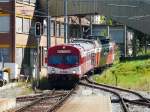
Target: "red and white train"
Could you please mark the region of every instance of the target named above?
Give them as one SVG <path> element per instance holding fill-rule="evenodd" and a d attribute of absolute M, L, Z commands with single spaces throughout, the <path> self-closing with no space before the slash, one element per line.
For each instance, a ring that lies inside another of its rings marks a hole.
<path fill-rule="evenodd" d="M 77 81 L 82 78 L 85 74 L 91 70 L 96 68 L 100 68 L 107 65 L 112 64 L 114 60 L 114 54 L 115 44 L 107 39 L 106 39 L 102 41 L 83 39 L 76 39 L 71 42 L 71 43 L 59 45 L 52 47 L 51 46 L 48 50 L 48 59 L 47 63 L 48 67 L 48 78 L 52 85 L 55 85 L 64 84 L 64 82 L 67 82 L 74 83 L 74 81 Z"/>

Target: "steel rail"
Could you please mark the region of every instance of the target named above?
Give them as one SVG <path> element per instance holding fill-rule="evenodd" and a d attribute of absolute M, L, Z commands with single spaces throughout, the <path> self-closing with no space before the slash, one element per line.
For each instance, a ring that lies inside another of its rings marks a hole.
<path fill-rule="evenodd" d="M 51 104 L 51 103 L 51 102 L 47 101 L 47 103 L 50 103 L 50 105 L 43 111 L 46 112 L 51 112 L 55 110 L 56 110 L 56 108 L 60 106 L 62 103 L 66 101 L 73 92 L 75 89 L 74 87 L 73 89 L 66 93 L 66 90 L 64 94 L 60 94 L 56 95 L 54 95 L 58 93 L 52 92 L 51 96 L 47 96 L 49 95 L 48 93 L 46 97 L 45 95 L 42 97 L 40 97 L 36 100 L 27 105 L 24 106 L 14 111 L 17 112 L 22 112 L 27 110 L 31 108 L 32 110 L 32 105 L 34 110 L 34 106 L 35 106 L 41 102 L 45 100 L 45 101 L 52 98 L 57 98 L 57 97 L 60 99 L 55 99 L 56 101 L 55 102 Z"/>
<path fill-rule="evenodd" d="M 90 79 L 86 77 L 85 79 L 90 83 L 101 86 L 109 88 L 118 90 L 126 92 L 131 93 L 141 98 L 142 99 L 144 99 L 142 100 L 150 104 L 150 99 L 145 98 L 145 97 L 138 93 L 137 92 L 126 89 L 121 88 L 107 85 L 103 84 L 96 83 L 95 81 L 91 81 Z"/>
<path fill-rule="evenodd" d="M 73 92 L 74 92 L 75 88 L 73 89 L 63 98 L 54 105 L 52 106 L 54 107 L 52 107 L 45 112 L 51 112 L 55 110 L 63 103 L 70 97 Z"/>
<path fill-rule="evenodd" d="M 84 86 L 90 87 L 96 89 L 100 89 L 105 91 L 110 92 L 116 95 L 116 97 L 117 95 L 119 99 L 121 104 L 124 111 L 125 112 L 130 112 L 125 103 L 124 100 L 120 95 L 119 93 L 118 95 L 118 93 L 105 88 L 99 87 L 92 84 L 88 84 L 81 82 L 78 83 Z"/>
<path fill-rule="evenodd" d="M 150 104 L 145 102 L 141 102 L 141 100 L 131 100 L 124 98 L 123 99 L 124 101 L 129 103 L 138 105 L 142 106 L 146 106 L 150 107 Z M 111 102 L 114 103 L 119 103 L 121 101 L 118 99 L 111 99 Z"/>

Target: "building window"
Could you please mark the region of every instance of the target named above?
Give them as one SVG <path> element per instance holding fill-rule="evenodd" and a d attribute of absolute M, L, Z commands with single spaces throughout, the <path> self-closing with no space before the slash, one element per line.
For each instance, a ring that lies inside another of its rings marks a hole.
<path fill-rule="evenodd" d="M 16 48 L 16 62 L 19 66 L 20 68 L 23 64 L 23 66 L 27 66 L 28 65 L 29 67 L 30 63 L 30 48 Z"/>
<path fill-rule="evenodd" d="M 0 2 L 9 2 L 11 0 L 0 0 Z"/>
<path fill-rule="evenodd" d="M 60 27 L 60 36 L 63 37 L 64 35 L 64 24 L 61 24 Z"/>
<path fill-rule="evenodd" d="M 23 2 L 23 0 L 17 0 L 17 2 Z"/>
<path fill-rule="evenodd" d="M 30 19 L 23 19 L 23 32 L 27 34 L 29 34 L 30 26 Z"/>
<path fill-rule="evenodd" d="M 16 17 L 16 32 L 18 33 L 22 33 L 23 31 L 23 26 L 22 28 L 23 24 L 23 18 Z"/>
<path fill-rule="evenodd" d="M 3 32 L 8 33 L 10 30 L 10 16 L 0 16 L 0 32 Z"/>
<path fill-rule="evenodd" d="M 3 59 L 4 62 L 10 62 L 10 49 L 8 48 L 0 48 L 0 63 Z"/>
<path fill-rule="evenodd" d="M 54 25 L 54 21 L 51 21 L 51 27 L 50 28 L 51 32 L 51 36 L 54 36 L 54 30 L 55 32 L 54 27 L 55 29 Z"/>
<path fill-rule="evenodd" d="M 36 2 L 36 0 L 16 0 L 17 2 L 21 2 L 24 3 L 22 2 L 29 4 L 35 4 Z M 3 1 L 4 1 L 5 0 L 3 0 Z"/>
<path fill-rule="evenodd" d="M 110 28 L 110 33 L 112 40 L 113 40 L 117 43 L 123 43 L 124 41 L 123 37 L 124 39 L 124 31 L 125 30 L 121 29 Z"/>
<path fill-rule="evenodd" d="M 30 0 L 24 0 L 24 2 L 29 4 L 30 2 Z"/>
<path fill-rule="evenodd" d="M 36 2 L 36 0 L 30 0 L 31 5 L 32 4 L 35 4 Z"/>
<path fill-rule="evenodd" d="M 60 24 L 58 22 L 56 25 L 56 37 L 59 37 L 60 35 Z"/>
<path fill-rule="evenodd" d="M 17 63 L 20 68 L 22 64 L 23 54 L 23 49 L 21 48 L 16 48 L 16 63 Z"/>
<path fill-rule="evenodd" d="M 16 32 L 18 33 L 22 33 L 29 34 L 30 27 L 30 23 L 31 23 L 30 19 L 27 19 L 23 18 L 25 19 L 18 17 L 16 17 Z"/>

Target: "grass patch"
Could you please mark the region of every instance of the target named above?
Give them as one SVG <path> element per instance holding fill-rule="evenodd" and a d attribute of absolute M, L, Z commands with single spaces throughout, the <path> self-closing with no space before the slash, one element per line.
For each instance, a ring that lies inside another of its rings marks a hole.
<path fill-rule="evenodd" d="M 16 87 L 14 88 L 18 89 L 16 88 L 20 88 L 20 92 L 19 90 L 18 92 L 17 94 L 16 92 L 17 96 L 27 95 L 35 93 L 34 92 L 32 88 L 31 83 L 28 82 L 28 83 L 20 81 L 21 82 L 18 82 Z M 12 87 L 12 89 L 13 89 L 13 88 Z"/>
<path fill-rule="evenodd" d="M 118 63 L 114 65 L 113 66 L 113 67 L 104 71 L 101 75 L 97 75 L 93 77 L 96 82 L 100 83 L 109 84 L 115 86 L 119 86 L 130 89 L 139 90 L 150 91 L 150 59 L 146 59 L 148 60 L 134 61 L 126 62 L 122 63 Z"/>
<path fill-rule="evenodd" d="M 34 92 L 32 88 L 25 86 L 22 87 L 22 93 L 21 91 L 20 95 L 27 95 L 35 93 Z"/>

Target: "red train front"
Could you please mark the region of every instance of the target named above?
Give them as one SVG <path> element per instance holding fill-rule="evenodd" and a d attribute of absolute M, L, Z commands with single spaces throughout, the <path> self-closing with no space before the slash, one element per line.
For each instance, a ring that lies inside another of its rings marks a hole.
<path fill-rule="evenodd" d="M 48 75 L 50 80 L 66 80 L 77 79 L 77 78 L 79 74 L 79 70 L 78 65 L 79 67 L 80 51 L 78 49 L 72 46 L 68 45 L 58 45 L 60 46 L 55 46 L 49 49 L 48 56 Z M 73 74 L 75 75 L 72 75 Z"/>
<path fill-rule="evenodd" d="M 50 84 L 54 87 L 59 86 L 66 86 L 66 82 L 68 85 L 72 85 L 80 79 L 88 72 L 93 69 L 102 67 L 109 64 L 112 64 L 114 59 L 114 44 L 109 43 L 109 42 L 106 44 L 100 43 L 100 42 L 96 40 L 76 39 L 77 40 L 73 40 L 71 43 L 59 45 L 49 48 L 48 53 L 48 76 Z"/>
<path fill-rule="evenodd" d="M 65 83 L 65 80 L 67 83 L 71 83 L 70 85 L 77 81 L 81 78 L 84 71 L 81 68 L 81 66 L 86 60 L 83 55 L 84 55 L 84 48 L 79 45 L 75 44 L 71 43 L 73 44 L 65 44 L 56 46 L 49 48 L 48 53 L 48 75 L 49 81 L 50 81 L 52 86 L 58 85 L 59 86 Z M 92 44 L 90 48 L 91 50 L 92 46 Z"/>

